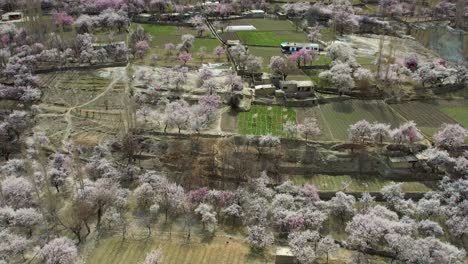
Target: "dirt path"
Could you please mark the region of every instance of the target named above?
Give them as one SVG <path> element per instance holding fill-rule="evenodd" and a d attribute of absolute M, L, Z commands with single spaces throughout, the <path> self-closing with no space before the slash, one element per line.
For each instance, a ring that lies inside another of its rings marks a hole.
<path fill-rule="evenodd" d="M 68 108 L 64 115 L 64 118 L 67 123 L 67 127 L 65 129 L 63 137 L 63 141 L 65 141 L 70 137 L 73 126 L 72 117 L 71 112 L 76 109 L 79 108 L 84 107 L 96 101 L 105 95 L 114 87 L 116 83 L 122 79 L 122 77 L 117 77 L 119 78 L 114 78 L 114 80 L 107 86 L 105 90 L 95 97 L 93 98 L 89 101 L 80 105 Z"/>

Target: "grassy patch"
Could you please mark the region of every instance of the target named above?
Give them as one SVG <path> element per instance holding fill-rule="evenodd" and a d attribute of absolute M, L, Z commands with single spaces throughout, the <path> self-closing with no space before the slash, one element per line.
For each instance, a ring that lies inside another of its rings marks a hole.
<path fill-rule="evenodd" d="M 323 27 L 320 31 L 321 36 L 321 40 L 326 42 L 333 41 L 335 38 L 335 33 L 334 33 L 332 28 L 328 27 Z"/>
<path fill-rule="evenodd" d="M 143 24 L 138 24 L 136 25 L 142 26 L 145 30 L 147 32 L 153 35 L 162 34 L 175 34 L 177 30 L 178 30 L 176 26 L 165 25 L 161 25 Z M 132 30 L 133 29 L 137 27 L 138 26 L 133 26 Z"/>
<path fill-rule="evenodd" d="M 372 57 L 362 56 L 358 56 L 356 59 L 357 63 L 358 63 L 364 68 L 374 71 L 376 71 L 376 66 L 374 63 L 375 59 Z"/>
<path fill-rule="evenodd" d="M 329 57 L 324 54 L 320 54 L 317 58 L 317 60 L 313 61 L 312 64 L 315 65 L 329 65 L 332 61 Z"/>
<path fill-rule="evenodd" d="M 343 176 L 315 175 L 313 176 L 290 176 L 289 179 L 298 185 L 306 184 L 307 183 L 315 185 L 320 191 L 337 191 L 345 189 L 346 191 L 353 192 L 378 192 L 385 186 L 391 183 L 391 181 L 380 179 L 376 177 L 352 177 L 347 175 Z M 405 182 L 401 184 L 403 192 L 427 192 L 432 190 L 421 182 Z"/>
<path fill-rule="evenodd" d="M 443 107 L 439 108 L 442 112 L 446 114 L 455 120 L 466 128 L 468 128 L 468 106 L 458 106 L 450 107 L 446 106 L 448 107 Z"/>
<path fill-rule="evenodd" d="M 277 46 L 281 45 L 281 40 L 275 33 L 271 32 L 249 31 L 240 31 L 242 32 L 237 32 L 238 35 L 241 40 L 244 44 L 251 45 Z"/>
<path fill-rule="evenodd" d="M 283 107 L 277 106 L 262 106 L 254 105 L 249 112 L 243 112 L 238 115 L 238 132 L 242 134 L 263 135 L 270 134 L 274 135 L 279 136 L 283 135 L 282 127 L 284 122 L 290 120 L 296 123 L 296 113 L 294 109 L 290 108 Z"/>

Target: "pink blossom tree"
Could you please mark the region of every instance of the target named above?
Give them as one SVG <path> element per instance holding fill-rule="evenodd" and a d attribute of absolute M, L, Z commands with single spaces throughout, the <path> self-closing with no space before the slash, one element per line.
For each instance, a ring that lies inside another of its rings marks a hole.
<path fill-rule="evenodd" d="M 297 125 L 297 129 L 299 133 L 305 137 L 306 141 L 307 141 L 310 136 L 316 136 L 320 135 L 321 131 L 321 129 L 320 129 L 316 119 L 308 117 L 309 118 L 305 118 L 303 123 Z"/>
<path fill-rule="evenodd" d="M 35 227 L 41 224 L 43 220 L 43 218 L 42 214 L 35 209 L 33 208 L 20 208 L 14 212 L 14 219 L 13 221 L 15 226 L 22 228 L 27 229 L 28 235 L 30 237 L 32 236 L 34 227 Z"/>
<path fill-rule="evenodd" d="M 308 36 L 309 41 L 313 42 L 317 42 L 320 39 L 321 35 L 320 30 L 323 28 L 318 24 L 316 22 L 315 26 L 311 27 L 309 27 L 309 31 Z"/>
<path fill-rule="evenodd" d="M 189 24 L 190 23 L 195 27 L 199 37 L 201 37 L 203 34 L 207 29 L 205 18 L 199 15 L 196 15 L 189 20 Z"/>
<path fill-rule="evenodd" d="M 396 143 L 401 144 L 412 144 L 416 142 L 421 140 L 423 138 L 422 134 L 418 130 L 414 121 L 408 121 L 400 126 L 400 127 L 395 129 L 391 132 L 391 136 Z"/>
<path fill-rule="evenodd" d="M 291 233 L 288 238 L 288 243 L 292 251 L 295 256 L 301 263 L 308 264 L 312 264 L 317 257 L 315 250 L 320 237 L 319 233 L 316 231 L 305 230 L 307 231 L 297 232 Z"/>
<path fill-rule="evenodd" d="M 396 15 L 400 15 L 402 12 L 402 7 L 399 0 L 379 0 L 379 4 L 380 10 L 384 16 L 388 15 L 392 16 Z"/>
<path fill-rule="evenodd" d="M 222 46 L 218 46 L 214 48 L 213 53 L 217 58 L 219 60 L 222 58 L 220 57 L 224 55 L 226 51 L 225 50 Z"/>
<path fill-rule="evenodd" d="M 270 245 L 274 242 L 274 238 L 272 233 L 267 230 L 265 226 L 256 225 L 254 226 L 248 227 L 248 235 L 247 240 L 250 245 L 251 248 L 256 251 L 260 251 L 264 249 Z"/>
<path fill-rule="evenodd" d="M 63 237 L 60 238 L 57 238 L 49 242 L 41 249 L 40 254 L 45 261 L 46 264 L 73 264 L 77 261 L 78 257 L 78 252 L 76 247 L 70 239 Z"/>
<path fill-rule="evenodd" d="M 184 52 L 180 54 L 179 53 L 178 60 L 181 61 L 185 66 L 190 60 L 191 62 L 192 56 L 190 53 Z"/>
<path fill-rule="evenodd" d="M 350 126 L 348 130 L 349 134 L 349 139 L 354 143 L 363 143 L 371 139 L 372 137 L 372 132 L 371 125 L 368 121 L 364 120 L 362 120 L 350 125 Z"/>
<path fill-rule="evenodd" d="M 62 12 L 53 12 L 53 16 L 56 25 L 62 28 L 65 26 L 69 26 L 72 25 L 74 21 L 73 17 L 69 15 L 65 12 L 61 11 Z"/>
<path fill-rule="evenodd" d="M 157 249 L 155 250 L 153 250 L 147 254 L 144 261 L 143 260 L 143 264 L 162 264 L 162 261 L 163 259 L 161 250 Z"/>
<path fill-rule="evenodd" d="M 420 82 L 424 88 L 427 83 L 428 83 L 432 86 L 443 84 L 446 80 L 456 72 L 456 70 L 447 66 L 446 62 L 442 60 L 435 61 L 421 64 L 414 74 L 414 79 Z"/>
<path fill-rule="evenodd" d="M 149 45 L 147 41 L 145 40 L 141 40 L 143 41 L 138 41 L 135 46 L 136 51 L 136 55 L 142 60 L 145 54 L 149 49 Z"/>
<path fill-rule="evenodd" d="M 353 26 L 358 26 L 359 23 L 357 18 L 354 14 L 353 7 L 351 1 L 347 0 L 334 0 L 331 6 L 332 12 L 333 10 L 334 18 L 331 22 L 336 28 L 340 35 L 347 33 L 352 32 Z"/>
<path fill-rule="evenodd" d="M 391 132 L 390 126 L 389 124 L 374 122 L 371 126 L 371 135 L 375 142 L 377 142 L 380 144 L 382 144 L 384 139 L 389 137 Z"/>
<path fill-rule="evenodd" d="M 328 81 L 337 88 L 340 94 L 351 91 L 355 87 L 355 83 L 352 74 L 353 70 L 348 63 L 342 63 L 339 61 L 337 61 L 332 64 L 331 70 L 324 71 L 319 74 L 319 78 L 324 79 Z"/>
<path fill-rule="evenodd" d="M 81 15 L 79 18 L 74 21 L 73 25 L 77 31 L 79 34 L 88 33 L 92 31 L 94 24 L 93 26 L 93 21 L 91 17 L 87 15 Z"/>
<path fill-rule="evenodd" d="M 437 147 L 441 147 L 447 149 L 451 149 L 456 148 L 463 145 L 466 137 L 468 136 L 468 131 L 464 128 L 458 124 L 444 124 L 436 134 L 434 134 L 433 138 Z"/>
<path fill-rule="evenodd" d="M 7 204 L 14 208 L 18 208 L 27 207 L 33 204 L 33 186 L 26 178 L 22 177 L 9 176 L 5 178 L 2 182 L 1 187 L 2 194 L 4 199 Z"/>
<path fill-rule="evenodd" d="M 164 46 L 165 54 L 167 55 L 171 55 L 173 50 L 175 49 L 175 45 L 172 43 L 166 43 Z"/>
<path fill-rule="evenodd" d="M 286 80 L 286 78 L 290 73 L 296 69 L 295 64 L 291 63 L 290 60 L 288 60 L 282 57 L 278 56 L 274 56 L 270 58 L 270 63 L 269 67 L 274 73 L 279 74 L 283 77 L 283 80 Z"/>

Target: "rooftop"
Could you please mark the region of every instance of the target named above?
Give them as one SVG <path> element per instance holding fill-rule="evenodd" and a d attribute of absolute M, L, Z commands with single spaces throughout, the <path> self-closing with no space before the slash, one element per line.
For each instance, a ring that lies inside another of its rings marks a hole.
<path fill-rule="evenodd" d="M 227 26 L 225 30 L 226 31 L 248 31 L 257 30 L 255 29 L 257 28 L 252 25 L 237 25 L 235 26 Z"/>
<path fill-rule="evenodd" d="M 294 256 L 289 247 L 277 247 L 276 253 L 277 257 L 278 255 L 281 256 Z"/>

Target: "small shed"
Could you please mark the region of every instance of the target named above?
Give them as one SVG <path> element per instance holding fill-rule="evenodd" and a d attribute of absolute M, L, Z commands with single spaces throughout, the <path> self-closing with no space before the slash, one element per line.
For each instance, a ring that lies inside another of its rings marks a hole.
<path fill-rule="evenodd" d="M 23 13 L 19 12 L 9 12 L 2 15 L 2 21 L 8 21 L 21 20 L 23 17 Z"/>
<path fill-rule="evenodd" d="M 409 168 L 414 167 L 414 165 L 420 160 L 414 155 L 406 155 L 408 156 L 390 157 L 389 158 L 389 162 L 391 167 L 394 168 Z"/>
<path fill-rule="evenodd" d="M 230 47 L 234 46 L 239 45 L 241 44 L 240 40 L 227 40 L 226 43 L 228 47 Z"/>
<path fill-rule="evenodd" d="M 255 95 L 274 95 L 275 93 L 276 88 L 273 85 L 269 84 L 263 84 L 261 85 L 256 85 L 255 88 Z"/>
<path fill-rule="evenodd" d="M 253 31 L 257 28 L 252 25 L 237 25 L 235 26 L 228 26 L 225 28 L 225 32 L 229 32 L 246 31 Z"/>
<path fill-rule="evenodd" d="M 292 80 L 290 81 L 280 81 L 279 84 L 279 88 L 287 93 L 307 92 L 311 92 L 313 89 L 313 82 L 311 81 L 298 81 Z"/>
<path fill-rule="evenodd" d="M 250 10 L 248 11 L 242 13 L 242 14 L 244 17 L 259 18 L 264 18 L 265 16 L 265 11 L 261 10 Z"/>
<path fill-rule="evenodd" d="M 277 247 L 275 259 L 275 264 L 291 264 L 295 263 L 295 259 L 296 259 L 291 250 L 289 247 Z"/>

